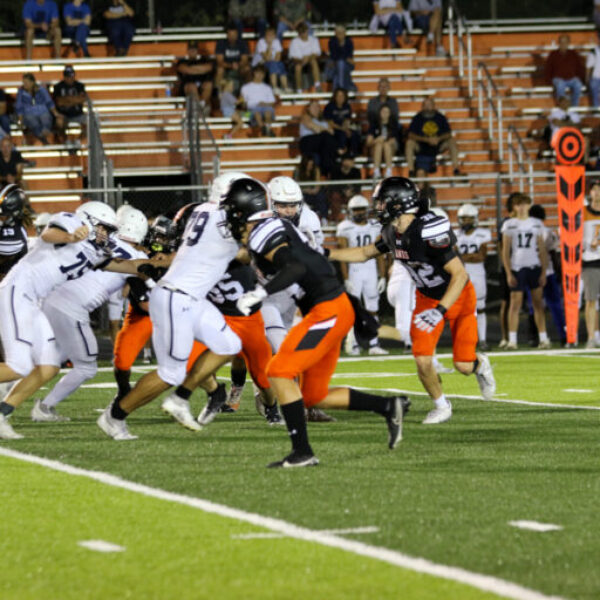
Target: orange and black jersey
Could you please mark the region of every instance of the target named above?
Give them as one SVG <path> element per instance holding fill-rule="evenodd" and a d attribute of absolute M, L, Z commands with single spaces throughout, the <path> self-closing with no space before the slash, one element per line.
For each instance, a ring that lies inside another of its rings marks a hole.
<path fill-rule="evenodd" d="M 14 225 L 5 225 L 0 227 L 0 274 L 4 275 L 28 252 L 28 240 L 26 231 L 20 222 Z"/>
<path fill-rule="evenodd" d="M 426 296 L 437 300 L 441 299 L 448 287 L 451 277 L 444 267 L 450 260 L 457 256 L 454 247 L 456 240 L 448 219 L 429 211 L 423 215 L 417 217 L 403 234 L 399 234 L 391 224 L 382 229 L 382 237 L 375 245 L 380 252 L 392 251 L 395 259 L 401 262 L 406 268 L 420 292 Z"/>
<path fill-rule="evenodd" d="M 257 284 L 257 276 L 254 270 L 249 266 L 244 264 L 239 261 L 234 259 L 229 264 L 226 272 L 223 277 L 208 293 L 208 299 L 219 309 L 222 314 L 229 316 L 235 316 L 239 317 L 244 316 L 237 308 L 236 302 L 245 292 L 253 290 Z M 251 314 L 253 314 L 262 308 L 260 303 L 252 308 Z"/>
<path fill-rule="evenodd" d="M 250 234 L 248 242 L 248 248 L 260 271 L 268 278 L 277 274 L 280 269 L 273 263 L 264 258 L 274 249 L 285 244 L 293 261 L 302 265 L 304 271 L 295 282 L 304 293 L 303 297 L 296 302 L 304 315 L 318 303 L 334 299 L 341 294 L 344 290 L 336 275 L 334 268 L 324 255 L 311 248 L 306 237 L 288 220 L 276 218 L 269 218 L 257 225 Z"/>

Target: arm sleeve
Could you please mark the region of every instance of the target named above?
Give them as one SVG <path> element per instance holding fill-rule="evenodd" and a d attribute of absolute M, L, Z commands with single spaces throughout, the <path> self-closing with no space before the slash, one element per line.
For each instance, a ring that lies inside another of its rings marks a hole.
<path fill-rule="evenodd" d="M 295 283 L 305 275 L 306 269 L 305 265 L 295 259 L 289 247 L 286 245 L 278 249 L 273 258 L 273 264 L 278 270 L 277 274 L 264 286 L 268 294 L 273 294 L 283 290 Z"/>
<path fill-rule="evenodd" d="M 128 297 L 131 301 L 138 304 L 149 300 L 149 293 L 150 291 L 143 280 L 137 277 L 131 277 L 126 280 L 130 288 L 129 292 Z"/>

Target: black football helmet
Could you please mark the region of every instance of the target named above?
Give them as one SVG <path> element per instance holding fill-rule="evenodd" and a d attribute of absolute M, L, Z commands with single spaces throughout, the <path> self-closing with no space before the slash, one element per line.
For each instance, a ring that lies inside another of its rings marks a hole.
<path fill-rule="evenodd" d="M 232 183 L 225 197 L 220 203 L 220 207 L 225 210 L 227 225 L 231 232 L 234 239 L 241 241 L 246 224 L 250 221 L 268 217 L 269 208 L 266 188 L 259 181 L 249 178 L 243 178 Z"/>
<path fill-rule="evenodd" d="M 384 226 L 403 214 L 416 214 L 422 209 L 422 202 L 419 191 L 413 182 L 409 179 L 402 177 L 387 177 L 377 184 L 372 196 L 377 208 L 377 217 Z"/>
<path fill-rule="evenodd" d="M 159 215 L 153 222 L 149 229 L 148 236 L 148 241 L 146 245 L 153 253 L 171 253 L 176 247 L 175 229 L 174 222 L 164 215 Z"/>
<path fill-rule="evenodd" d="M 12 226 L 23 219 L 25 206 L 27 205 L 27 198 L 25 192 L 15 184 L 9 184 L 0 191 L 0 216 L 2 216 L 4 225 Z"/>
<path fill-rule="evenodd" d="M 172 222 L 172 238 L 176 248 L 180 246 L 183 239 L 183 235 L 189 219 L 195 208 L 202 203 L 189 203 L 178 210 Z"/>

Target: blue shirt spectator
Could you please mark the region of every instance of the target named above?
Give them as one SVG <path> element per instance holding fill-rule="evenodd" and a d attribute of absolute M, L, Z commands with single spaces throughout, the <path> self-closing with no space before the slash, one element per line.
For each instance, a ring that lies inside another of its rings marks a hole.
<path fill-rule="evenodd" d="M 54 0 L 27 0 L 23 6 L 22 15 L 24 23 L 24 33 L 26 49 L 26 59 L 30 60 L 32 56 L 34 37 L 46 37 L 53 45 L 55 58 L 60 58 L 62 35 L 59 24 L 59 14 L 57 6 Z"/>
<path fill-rule="evenodd" d="M 56 3 L 52 0 L 42 0 L 41 4 L 36 0 L 27 0 L 23 8 L 22 15 L 23 19 L 29 19 L 36 27 L 44 23 L 49 26 L 52 20 L 53 19 L 59 19 L 59 13 Z"/>
<path fill-rule="evenodd" d="M 132 19 L 135 13 L 133 9 L 127 4 L 125 0 L 113 0 L 103 14 L 105 20 L 107 33 L 109 40 L 114 47 L 116 56 L 125 56 L 128 51 L 135 33 L 135 27 Z"/>
<path fill-rule="evenodd" d="M 23 74 L 23 86 L 19 88 L 15 104 L 15 111 L 22 126 L 30 131 L 45 144 L 49 143 L 47 138 L 53 126 L 53 115 L 58 115 L 53 101 L 47 89 L 36 82 L 34 76 L 29 73 Z"/>
<path fill-rule="evenodd" d="M 90 56 L 87 44 L 87 38 L 90 32 L 91 14 L 91 8 L 81 0 L 74 0 L 64 5 L 63 10 L 63 17 L 65 22 L 64 33 L 71 38 L 73 47 L 76 53 L 81 48 L 84 56 L 88 57 Z"/>

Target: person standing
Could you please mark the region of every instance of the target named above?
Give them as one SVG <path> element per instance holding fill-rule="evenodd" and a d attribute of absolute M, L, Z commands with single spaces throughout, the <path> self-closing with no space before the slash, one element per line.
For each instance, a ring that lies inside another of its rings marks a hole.
<path fill-rule="evenodd" d="M 600 295 L 600 179 L 593 179 L 589 191 L 589 203 L 584 209 L 584 229 L 582 263 L 582 279 L 584 287 L 585 311 L 585 316 L 587 335 L 586 348 L 600 347 L 597 328 L 598 320 L 598 299 Z"/>

